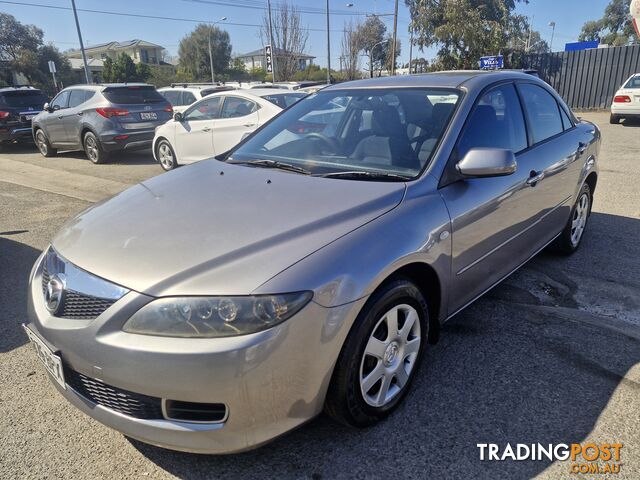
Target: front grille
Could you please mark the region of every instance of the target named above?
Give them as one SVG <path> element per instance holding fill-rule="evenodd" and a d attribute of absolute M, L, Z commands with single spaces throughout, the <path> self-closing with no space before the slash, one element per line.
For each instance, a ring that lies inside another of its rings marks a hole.
<path fill-rule="evenodd" d="M 68 288 L 65 292 L 63 301 L 60 309 L 55 316 L 70 319 L 93 319 L 97 317 L 113 304 L 116 300 L 101 298 L 77 292 Z M 45 293 L 50 276 L 46 266 L 46 262 L 44 262 L 42 272 L 42 284 L 43 294 Z"/>
<path fill-rule="evenodd" d="M 132 392 L 112 386 L 106 384 L 98 380 L 88 377 L 66 366 L 64 370 L 66 383 L 84 397 L 96 404 L 135 418 L 151 420 L 152 419 L 162 419 L 161 399 L 145 395 Z"/>

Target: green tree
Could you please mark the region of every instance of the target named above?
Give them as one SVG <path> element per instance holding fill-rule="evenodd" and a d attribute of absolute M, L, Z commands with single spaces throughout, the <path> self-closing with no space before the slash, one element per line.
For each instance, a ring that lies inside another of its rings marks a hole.
<path fill-rule="evenodd" d="M 611 0 L 605 9 L 604 16 L 600 19 L 586 22 L 583 26 L 579 38 L 580 41 L 593 40 L 597 40 L 605 44 L 616 46 L 625 45 L 638 40 L 629 13 L 631 0 Z"/>
<path fill-rule="evenodd" d="M 108 56 L 104 61 L 103 75 L 103 80 L 108 83 L 113 82 L 144 82 L 151 77 L 152 73 L 149 65 L 141 63 L 136 65 L 133 61 L 130 56 L 123 52 L 117 56 L 115 61 Z"/>
<path fill-rule="evenodd" d="M 199 81 L 211 81 L 211 73 L 209 51 L 209 39 L 211 42 L 214 74 L 222 74 L 228 69 L 231 56 L 231 46 L 229 33 L 215 26 L 206 24 L 198 24 L 195 30 L 181 40 L 179 46 L 179 50 L 180 66 L 186 71 L 190 72 L 193 77 Z"/>
<path fill-rule="evenodd" d="M 34 52 L 43 44 L 43 31 L 34 25 L 25 25 L 18 21 L 14 16 L 4 13 L 0 13 L 0 58 L 4 59 L 15 60 L 20 56 L 22 50 L 26 50 Z"/>
<path fill-rule="evenodd" d="M 136 80 L 141 82 L 145 82 L 150 78 L 152 74 L 151 69 L 149 65 L 145 63 L 139 63 L 135 65 L 136 75 Z"/>
<path fill-rule="evenodd" d="M 524 40 L 528 35 L 527 21 L 523 16 L 515 14 L 516 4 L 527 0 L 404 0 L 410 11 L 412 20 L 411 27 L 414 32 L 414 42 L 421 48 L 435 46 L 439 47 L 435 65 L 439 68 L 453 69 L 466 68 L 477 68 L 480 56 L 524 49 Z"/>
<path fill-rule="evenodd" d="M 358 50 L 364 52 L 369 59 L 369 69 L 370 77 L 373 77 L 374 70 L 380 70 L 382 64 L 386 61 L 385 45 L 389 40 L 385 38 L 386 30 L 386 26 L 378 16 L 370 16 L 361 24 L 356 27 L 355 34 L 355 41 L 358 46 Z"/>

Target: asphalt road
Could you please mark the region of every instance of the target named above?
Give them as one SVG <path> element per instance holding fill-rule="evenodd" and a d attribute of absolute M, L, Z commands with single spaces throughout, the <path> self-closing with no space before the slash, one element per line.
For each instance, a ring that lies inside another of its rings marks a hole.
<path fill-rule="evenodd" d="M 35 259 L 64 220 L 93 202 L 162 171 L 147 152 L 122 156 L 118 162 L 95 167 L 79 154 L 66 154 L 47 160 L 25 145 L 5 149 L 0 154 L 0 478 L 316 478 L 532 478 L 572 478 L 569 462 L 527 461 L 480 462 L 477 443 L 623 443 L 621 472 L 612 478 L 640 479 L 640 173 L 640 124 L 611 126 L 605 113 L 583 115 L 602 126 L 604 143 L 600 161 L 601 171 L 593 212 L 582 248 L 571 258 L 560 258 L 544 251 L 521 270 L 444 326 L 440 342 L 429 350 L 412 392 L 400 410 L 379 426 L 360 431 L 344 428 L 324 416 L 260 449 L 236 456 L 203 456 L 172 452 L 131 441 L 76 411 L 55 391 L 18 325 L 25 320 L 26 278 Z"/>

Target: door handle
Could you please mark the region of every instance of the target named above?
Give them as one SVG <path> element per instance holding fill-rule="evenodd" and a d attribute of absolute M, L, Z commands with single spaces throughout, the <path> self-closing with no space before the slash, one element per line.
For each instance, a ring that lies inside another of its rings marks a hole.
<path fill-rule="evenodd" d="M 242 126 L 247 127 L 253 127 L 257 124 L 253 123 L 249 123 L 251 124 L 245 124 Z"/>
<path fill-rule="evenodd" d="M 83 112 L 77 112 L 78 117 L 79 116 L 82 116 L 83 114 Z"/>
<path fill-rule="evenodd" d="M 537 172 L 532 170 L 530 174 L 530 177 L 526 180 L 526 184 L 533 187 L 539 182 L 545 178 L 545 174 L 544 171 Z"/>
<path fill-rule="evenodd" d="M 201 130 L 204 132 L 208 132 L 211 131 L 211 128 L 209 127 L 205 127 Z"/>
<path fill-rule="evenodd" d="M 578 155 L 582 155 L 587 149 L 588 148 L 588 144 L 583 142 L 579 142 L 577 151 Z"/>
<path fill-rule="evenodd" d="M 56 118 L 60 119 L 63 119 L 63 116 L 61 115 Z"/>

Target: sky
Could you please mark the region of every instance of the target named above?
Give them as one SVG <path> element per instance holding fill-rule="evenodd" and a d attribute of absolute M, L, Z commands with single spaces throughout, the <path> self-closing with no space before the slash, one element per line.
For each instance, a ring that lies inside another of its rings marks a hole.
<path fill-rule="evenodd" d="M 176 55 L 180 39 L 187 35 L 198 22 L 215 22 L 226 16 L 219 26 L 229 32 L 234 54 L 245 53 L 262 47 L 258 31 L 268 0 L 75 0 L 85 46 L 112 41 L 122 41 L 138 38 L 164 46 L 171 55 Z M 531 18 L 534 29 L 539 30 L 543 38 L 550 43 L 552 30 L 548 25 L 552 20 L 556 23 L 553 50 L 563 50 L 565 42 L 576 41 L 584 21 L 601 18 L 609 0 L 529 0 L 528 4 L 518 3 L 517 11 Z M 71 0 L 26 0 L 0 1 L 0 11 L 14 15 L 21 22 L 36 25 L 44 31 L 46 43 L 52 42 L 61 50 L 80 47 L 71 10 Z M 329 0 L 330 16 L 331 62 L 334 69 L 339 68 L 341 31 L 345 21 L 364 21 L 366 13 L 393 14 L 394 0 L 350 0 L 348 5 L 347 0 Z M 288 0 L 304 9 L 301 20 L 310 29 L 306 52 L 317 57 L 313 62 L 323 66 L 327 65 L 327 49 L 325 0 Z M 408 38 L 409 12 L 403 0 L 399 1 L 398 34 L 402 47 L 400 62 L 407 63 L 409 57 Z M 428 49 L 421 53 L 414 48 L 413 57 L 434 58 L 436 49 Z M 381 16 L 390 33 L 393 28 L 393 16 Z M 147 15 L 168 18 L 160 19 L 136 17 L 130 15 Z M 120 14 L 116 15 L 82 10 L 95 10 Z M 280 0 L 272 0 L 272 5 L 276 5 Z M 45 8 L 45 4 L 59 8 Z"/>

